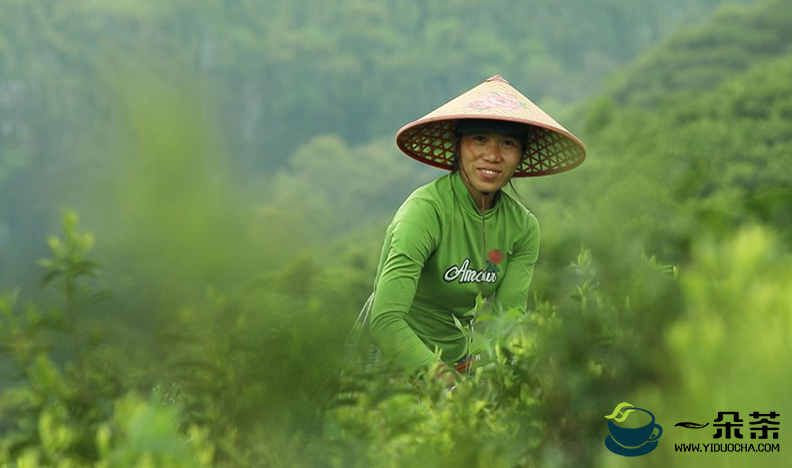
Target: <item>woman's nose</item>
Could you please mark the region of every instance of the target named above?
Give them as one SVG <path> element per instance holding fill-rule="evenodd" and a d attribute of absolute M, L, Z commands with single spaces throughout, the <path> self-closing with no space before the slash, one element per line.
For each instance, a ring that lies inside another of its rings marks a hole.
<path fill-rule="evenodd" d="M 482 154 L 482 158 L 488 161 L 496 161 L 500 159 L 500 151 L 497 145 L 487 145 L 483 150 Z"/>

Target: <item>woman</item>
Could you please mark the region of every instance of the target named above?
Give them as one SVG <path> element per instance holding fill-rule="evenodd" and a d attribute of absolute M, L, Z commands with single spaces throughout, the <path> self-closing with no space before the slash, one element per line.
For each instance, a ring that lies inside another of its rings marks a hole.
<path fill-rule="evenodd" d="M 397 145 L 407 155 L 421 162 L 453 171 L 414 191 L 401 206 L 387 229 L 372 296 L 361 314 L 362 322 L 367 321 L 370 335 L 385 355 L 412 373 L 435 369 L 446 380 L 453 380 L 455 373 L 449 369 L 465 370 L 471 361 L 462 327 L 470 325 L 478 294 L 490 299 L 496 312 L 526 305 L 533 269 L 539 254 L 539 229 L 537 219 L 511 196 L 501 190 L 513 177 L 528 177 L 562 172 L 578 166 L 586 156 L 583 144 L 500 77 L 494 76 L 427 115 L 403 127 L 397 134 Z"/>

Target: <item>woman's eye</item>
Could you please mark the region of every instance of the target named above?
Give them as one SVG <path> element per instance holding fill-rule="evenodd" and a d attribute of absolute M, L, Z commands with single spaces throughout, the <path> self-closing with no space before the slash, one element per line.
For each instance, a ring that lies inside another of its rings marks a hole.
<path fill-rule="evenodd" d="M 517 146 L 517 142 L 513 140 L 505 140 L 504 143 L 507 146 Z"/>
<path fill-rule="evenodd" d="M 485 139 L 484 135 L 474 135 L 473 138 L 476 141 L 481 142 L 485 141 Z"/>

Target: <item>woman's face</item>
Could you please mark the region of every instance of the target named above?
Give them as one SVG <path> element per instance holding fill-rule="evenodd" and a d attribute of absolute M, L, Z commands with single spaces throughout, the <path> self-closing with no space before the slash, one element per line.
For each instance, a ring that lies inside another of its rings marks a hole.
<path fill-rule="evenodd" d="M 475 190 L 479 194 L 494 193 L 508 183 L 520 163 L 523 150 L 520 140 L 516 136 L 494 132 L 475 132 L 461 135 L 460 139 L 459 158 L 460 172 L 464 181 L 471 191 Z"/>

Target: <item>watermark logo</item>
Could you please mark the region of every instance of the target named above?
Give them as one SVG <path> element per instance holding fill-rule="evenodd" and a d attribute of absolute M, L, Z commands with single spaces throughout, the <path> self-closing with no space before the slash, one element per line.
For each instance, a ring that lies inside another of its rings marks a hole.
<path fill-rule="evenodd" d="M 724 453 L 735 452 L 780 452 L 780 444 L 773 442 L 779 439 L 780 425 L 780 415 L 777 411 L 764 412 L 754 411 L 748 415 L 753 420 L 745 421 L 738 411 L 719 411 L 717 417 L 714 421 L 712 427 L 708 432 L 716 442 L 708 443 L 689 443 L 675 444 L 675 452 L 700 452 L 711 453 L 720 452 Z M 700 430 L 708 427 L 710 423 L 702 424 L 694 422 L 679 422 L 674 427 Z M 748 434 L 755 443 L 747 441 Z"/>
<path fill-rule="evenodd" d="M 613 453 L 624 456 L 633 457 L 644 455 L 653 451 L 657 446 L 663 431 L 662 427 L 655 423 L 655 416 L 647 410 L 635 406 L 627 402 L 623 402 L 617 406 L 611 414 L 605 417 L 608 421 L 609 434 L 605 440 L 605 446 Z"/>
<path fill-rule="evenodd" d="M 743 439 L 743 434 L 741 430 L 745 429 L 744 420 L 740 418 L 739 412 L 735 411 L 719 411 L 717 419 L 715 419 L 713 426 L 717 430 L 712 438 L 717 439 L 723 438 L 728 439 L 734 438 Z M 778 434 L 780 421 L 774 420 L 781 415 L 772 410 L 770 413 L 761 413 L 755 411 L 749 415 L 755 420 L 749 423 L 750 439 L 768 439 L 771 433 L 773 439 L 778 439 Z M 690 429 L 701 429 L 707 427 L 709 423 L 703 425 L 691 422 L 681 422 L 674 425 Z"/>

